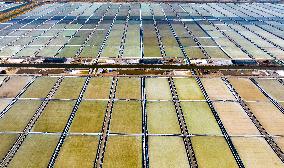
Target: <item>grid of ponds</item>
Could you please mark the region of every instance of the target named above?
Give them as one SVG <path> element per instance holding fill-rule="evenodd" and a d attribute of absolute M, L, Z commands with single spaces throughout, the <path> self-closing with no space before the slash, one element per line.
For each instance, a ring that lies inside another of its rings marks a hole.
<path fill-rule="evenodd" d="M 81 3 L 50 3 L 38 7 L 9 21 L 0 24 L 0 58 L 35 58 L 54 57 L 81 58 L 92 59 L 96 62 L 106 59 L 145 59 L 149 58 L 166 59 L 179 59 L 188 61 L 192 59 L 230 59 L 283 60 L 284 47 L 283 4 L 268 4 L 255 3 L 251 4 L 211 3 L 205 4 L 183 3 Z"/>
<path fill-rule="evenodd" d="M 283 167 L 283 157 L 281 153 L 284 149 L 283 129 L 284 125 L 283 106 L 284 98 L 281 94 L 284 90 L 284 85 L 276 78 L 254 78 L 236 77 L 224 78 L 174 77 L 152 77 L 148 76 L 108 77 L 36 76 L 14 75 L 12 76 L 0 76 L 0 166 L 17 167 L 95 167 L 99 165 L 103 167 L 169 167 L 187 167 L 191 166 L 210 167 Z M 244 104 L 250 108 L 245 108 Z"/>

